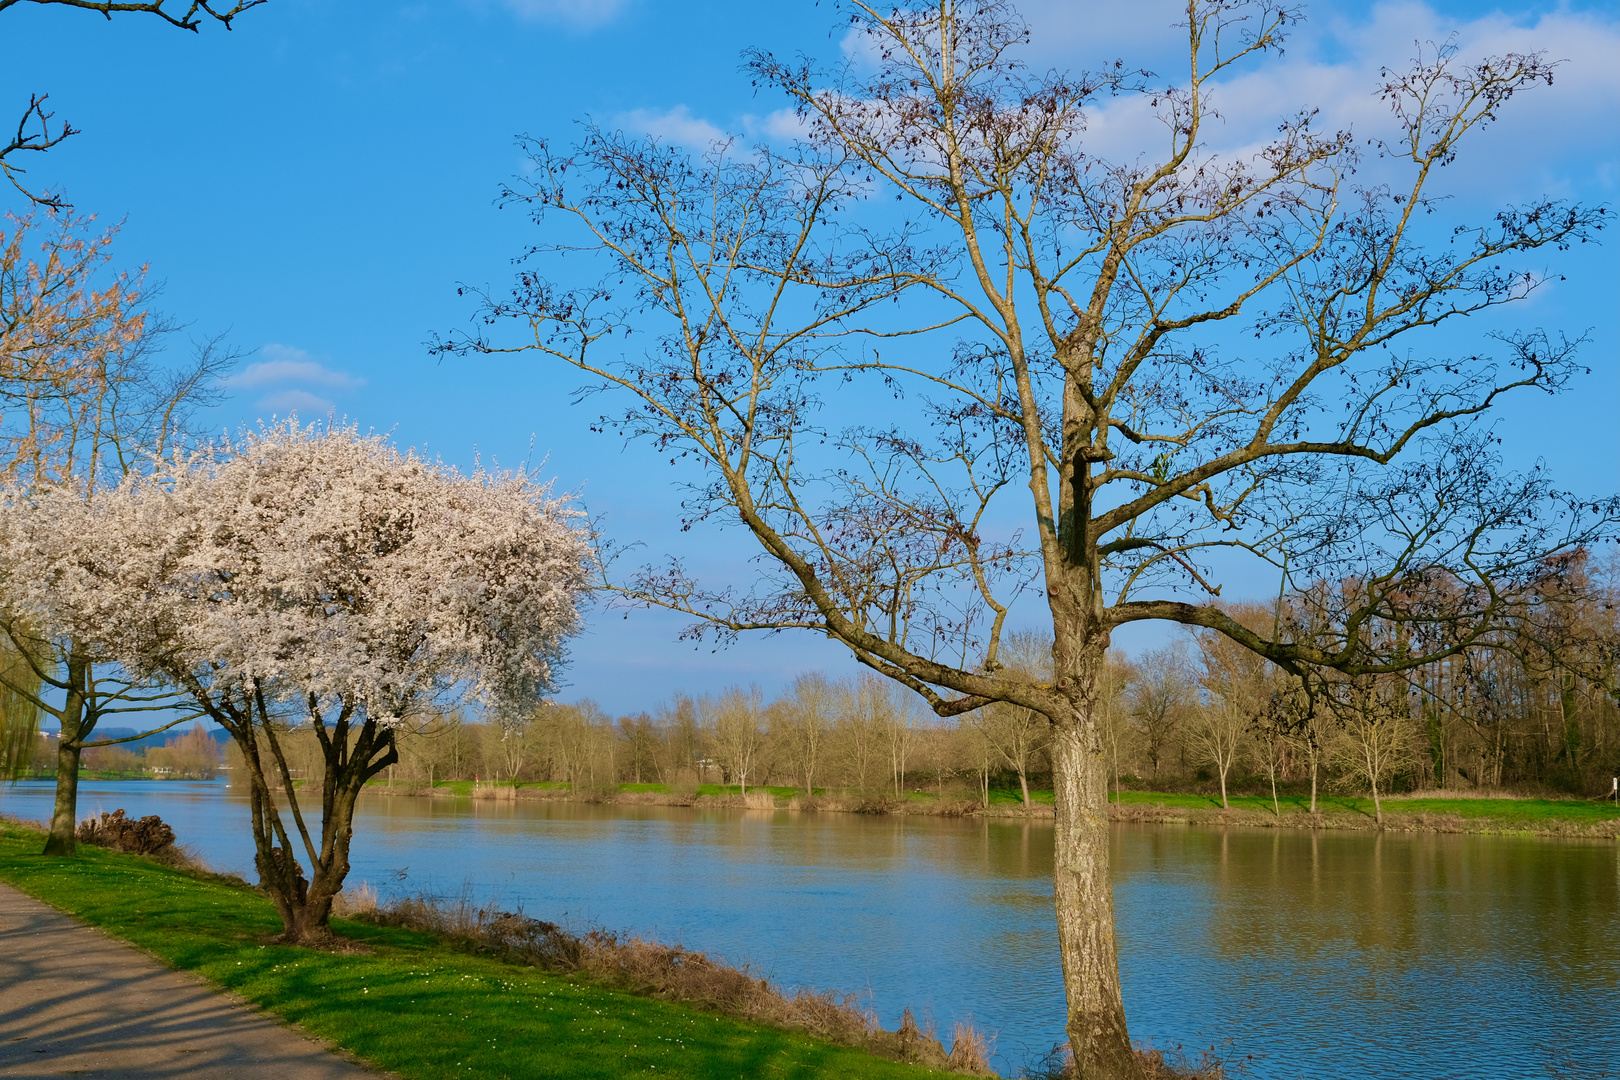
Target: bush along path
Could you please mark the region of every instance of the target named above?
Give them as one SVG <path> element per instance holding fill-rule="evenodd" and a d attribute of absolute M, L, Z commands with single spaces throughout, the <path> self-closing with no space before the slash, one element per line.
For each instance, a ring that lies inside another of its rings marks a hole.
<path fill-rule="evenodd" d="M 522 1078 L 751 1078 L 911 1080 L 962 1075 L 879 1058 L 859 1048 L 833 1045 L 792 1031 L 734 1020 L 686 1005 L 613 990 L 585 978 L 554 974 L 479 954 L 439 935 L 337 919 L 338 949 L 322 951 L 273 943 L 282 926 L 270 902 L 242 883 L 160 864 L 139 856 L 87 847 L 74 860 L 38 856 L 44 834 L 12 822 L 0 822 L 0 880 L 139 947 L 182 971 L 192 972 L 372 1064 L 411 1080 L 457 1077 Z"/>

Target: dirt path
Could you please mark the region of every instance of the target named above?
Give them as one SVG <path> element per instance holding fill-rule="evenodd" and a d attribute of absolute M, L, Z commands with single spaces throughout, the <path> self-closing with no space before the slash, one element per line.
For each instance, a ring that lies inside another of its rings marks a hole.
<path fill-rule="evenodd" d="M 377 1080 L 378 1075 L 343 1060 L 298 1031 L 224 998 L 199 980 L 170 970 L 137 950 L 82 925 L 6 885 L 0 883 L 0 1078 L 36 1078 L 72 1075 L 118 1080 L 151 1080 L 179 1076 L 193 1080 Z"/>

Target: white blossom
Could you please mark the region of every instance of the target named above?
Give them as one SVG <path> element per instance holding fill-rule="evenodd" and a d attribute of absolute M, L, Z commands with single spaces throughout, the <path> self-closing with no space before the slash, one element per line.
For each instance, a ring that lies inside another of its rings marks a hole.
<path fill-rule="evenodd" d="M 219 694 L 258 690 L 278 699 L 346 704 L 383 723 L 393 723 L 426 698 L 467 693 L 491 705 L 549 687 L 566 638 L 576 630 L 594 556 L 578 510 L 523 473 L 477 471 L 468 476 L 346 426 L 300 426 L 293 420 L 262 428 L 209 453 L 170 462 L 90 498 L 51 488 L 11 496 L 0 519 L 0 588 L 8 604 L 50 631 L 79 634 L 136 676 L 161 676 Z"/>

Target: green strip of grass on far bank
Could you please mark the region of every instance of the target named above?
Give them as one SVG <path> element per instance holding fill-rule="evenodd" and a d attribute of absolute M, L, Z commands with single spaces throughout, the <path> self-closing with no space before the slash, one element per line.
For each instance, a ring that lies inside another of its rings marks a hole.
<path fill-rule="evenodd" d="M 265 943 L 281 928 L 271 905 L 251 889 L 203 880 L 137 857 L 87 847 L 73 860 L 41 857 L 42 833 L 0 822 L 0 878 L 68 913 L 138 945 L 180 970 L 191 971 L 407 1080 L 473 1076 L 521 1078 L 752 1078 L 916 1080 L 950 1075 L 880 1059 L 859 1050 L 822 1043 L 792 1032 L 747 1024 L 677 1004 L 639 997 L 457 951 L 425 935 L 334 920 L 334 929 L 367 949 L 351 956 Z"/>
<path fill-rule="evenodd" d="M 1573 799 L 1422 797 L 1386 796 L 1383 801 L 1384 816 L 1446 815 L 1479 821 L 1488 820 L 1505 828 L 1534 828 L 1553 821 L 1590 826 L 1620 819 L 1620 808 L 1611 802 Z M 1207 812 L 1221 810 L 1219 794 L 1125 790 L 1109 798 L 1124 805 Z M 1324 793 L 1317 798 L 1318 810 L 1324 814 L 1375 817 L 1372 798 Z M 1274 808 L 1269 794 L 1230 795 L 1229 808 L 1272 815 Z M 1309 814 L 1310 802 L 1308 793 L 1280 793 L 1278 800 L 1283 817 Z M 620 783 L 616 789 L 623 794 L 676 794 L 674 786 L 660 783 Z M 988 793 L 991 807 L 1015 807 L 1023 803 L 1020 790 L 997 787 Z M 704 784 L 685 791 L 708 797 L 738 796 L 742 790 L 736 785 Z M 782 805 L 800 794 L 801 789 L 787 786 L 749 787 L 748 792 L 767 791 Z M 438 781 L 434 788 L 462 797 L 472 797 L 475 785 L 470 781 Z M 571 786 L 562 782 L 525 782 L 516 785 L 523 790 L 568 792 Z M 1030 789 L 1031 803 L 1049 808 L 1054 802 L 1051 789 Z M 933 791 L 907 791 L 905 801 L 922 804 L 938 801 Z M 816 794 L 855 799 L 852 792 L 817 789 Z"/>
<path fill-rule="evenodd" d="M 1414 798 L 1402 796 L 1383 799 L 1384 816 L 1443 814 L 1466 818 L 1488 818 L 1508 823 L 1534 824 L 1554 820 L 1582 823 L 1597 823 L 1620 818 L 1620 809 L 1611 803 L 1577 800 L 1476 798 Z M 1168 793 L 1126 790 L 1119 793 L 1117 801 L 1126 804 L 1202 810 L 1221 809 L 1220 796 L 1195 793 Z M 1323 813 L 1347 813 L 1374 816 L 1374 803 L 1370 797 L 1318 795 L 1318 810 Z M 1270 795 L 1229 796 L 1229 805 L 1234 809 L 1274 813 Z M 1284 815 L 1309 813 L 1309 794 L 1283 794 L 1277 799 Z"/>

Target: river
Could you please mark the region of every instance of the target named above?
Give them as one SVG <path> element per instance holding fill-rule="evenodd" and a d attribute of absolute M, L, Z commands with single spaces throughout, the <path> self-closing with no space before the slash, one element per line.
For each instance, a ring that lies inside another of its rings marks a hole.
<path fill-rule="evenodd" d="M 1120 961 L 1130 1028 L 1137 1039 L 1193 1051 L 1219 1043 L 1258 1080 L 1620 1077 L 1620 863 L 1614 842 L 1519 837 L 1116 825 L 1113 860 Z M 952 1022 L 966 1017 L 995 1038 L 996 1065 L 1009 1075 L 1062 1037 L 1063 998 L 1051 909 L 1051 824 L 1018 821 L 405 798 L 365 797 L 356 822 L 352 881 L 368 880 L 382 893 L 472 894 L 579 928 L 629 929 L 747 963 L 780 983 L 860 992 L 892 1028 L 903 1006 L 935 1021 L 948 1044 Z M 132 816 L 159 813 L 206 863 L 252 876 L 246 804 L 218 783 L 84 783 L 80 815 L 121 807 Z M 0 789 L 0 812 L 37 820 L 49 816 L 50 785 L 26 782 Z"/>

